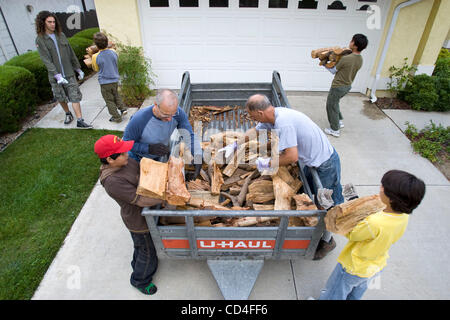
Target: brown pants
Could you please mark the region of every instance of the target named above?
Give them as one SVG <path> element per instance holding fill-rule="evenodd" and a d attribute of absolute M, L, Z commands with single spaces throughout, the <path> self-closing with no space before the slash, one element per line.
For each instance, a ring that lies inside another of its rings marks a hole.
<path fill-rule="evenodd" d="M 109 112 L 112 117 L 116 120 L 122 119 L 121 114 L 117 111 L 124 111 L 127 109 L 124 105 L 122 100 L 118 92 L 118 83 L 101 84 L 101 93 L 104 99 Z"/>

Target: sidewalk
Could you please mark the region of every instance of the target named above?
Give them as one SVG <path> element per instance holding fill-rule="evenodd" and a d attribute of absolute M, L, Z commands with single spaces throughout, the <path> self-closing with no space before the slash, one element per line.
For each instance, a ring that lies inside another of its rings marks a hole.
<path fill-rule="evenodd" d="M 123 116 L 124 121 L 120 123 L 110 122 L 109 120 L 111 117 L 106 106 L 100 90 L 100 86 L 98 82 L 98 74 L 96 74 L 85 81 L 80 87 L 83 97 L 80 103 L 83 117 L 86 123 L 93 125 L 94 129 L 104 129 L 124 131 L 125 128 L 130 118 L 137 110 L 137 108 L 129 108 L 127 114 Z M 34 127 L 45 128 L 59 128 L 76 129 L 76 119 L 68 125 L 64 125 L 65 111 L 58 105 L 43 118 Z M 150 104 L 154 103 L 151 97 L 144 105 Z M 75 117 L 75 114 L 69 102 L 69 108 Z"/>
<path fill-rule="evenodd" d="M 341 104 L 345 125 L 340 138 L 329 137 L 340 156 L 342 167 L 342 185 L 352 182 L 361 196 L 378 193 L 381 177 L 388 170 L 396 168 L 409 171 L 425 181 L 427 188 L 425 199 L 411 217 L 409 226 L 403 238 L 391 248 L 388 264 L 380 277 L 365 294 L 364 299 L 450 299 L 448 268 L 450 264 L 450 236 L 448 232 L 450 221 L 447 198 L 450 193 L 450 182 L 429 161 L 414 153 L 408 140 L 398 127 L 407 120 L 414 124 L 416 120 L 416 113 L 400 113 L 390 117 L 368 102 L 368 97 L 352 94 L 343 98 Z M 205 261 L 160 259 L 154 282 L 158 287 L 158 292 L 152 296 L 144 296 L 129 284 L 132 254 L 132 240 L 120 217 L 119 206 L 106 193 L 98 181 L 32 299 L 125 299 L 154 300 L 179 299 L 183 300 L 212 299 L 224 299 Z M 338 247 L 321 261 L 297 260 L 265 261 L 249 299 L 305 299 L 310 296 L 317 297 L 336 264 L 337 257 L 347 241 L 343 236 L 334 235 Z M 110 123 L 108 114 L 101 97 L 97 79 L 93 77 L 80 86 L 83 93 L 82 109 L 85 119 L 96 128 L 124 130 L 129 116 L 120 124 Z M 315 95 L 287 95 L 292 107 L 305 113 L 322 128 L 328 126 L 325 108 L 326 94 Z M 41 127 L 65 127 L 62 123 L 64 116 L 61 108 L 57 107 L 37 124 Z M 443 125 L 450 125 L 447 117 Z M 153 103 L 147 100 L 143 106 Z"/>

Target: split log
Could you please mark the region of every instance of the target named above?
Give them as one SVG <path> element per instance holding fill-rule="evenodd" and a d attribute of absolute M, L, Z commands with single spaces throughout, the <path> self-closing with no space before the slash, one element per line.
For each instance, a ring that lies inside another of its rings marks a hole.
<path fill-rule="evenodd" d="M 212 203 L 219 204 L 219 195 L 213 195 L 208 191 L 204 191 L 196 190 L 190 192 L 191 198 L 192 199 L 196 199 L 205 200 Z"/>
<path fill-rule="evenodd" d="M 191 181 L 187 182 L 188 190 L 188 191 L 192 193 L 192 191 L 197 190 L 199 190 L 210 191 L 211 189 L 210 185 L 205 181 L 203 180 L 198 179 Z"/>
<path fill-rule="evenodd" d="M 189 205 L 195 207 L 199 209 L 220 210 L 231 210 L 230 208 L 223 206 L 220 205 L 216 203 L 214 203 L 210 201 L 205 200 L 191 197 L 191 199 L 186 203 Z"/>
<path fill-rule="evenodd" d="M 248 192 L 246 198 L 247 202 L 252 201 L 250 202 L 257 203 L 264 203 L 275 199 L 274 191 L 273 186 L 273 182 L 269 180 L 261 179 L 256 179 L 249 185 Z"/>
<path fill-rule="evenodd" d="M 232 225 L 236 227 L 245 227 L 255 225 L 258 223 L 262 223 L 275 220 L 279 220 L 279 217 L 244 217 L 234 221 Z"/>
<path fill-rule="evenodd" d="M 265 205 L 259 204 L 253 204 L 253 209 L 256 210 L 274 210 L 274 205 L 272 204 Z"/>
<path fill-rule="evenodd" d="M 317 58 L 319 53 L 321 52 L 333 50 L 340 48 L 337 46 L 333 47 L 330 47 L 322 48 L 314 50 L 312 50 L 311 55 L 312 58 Z"/>
<path fill-rule="evenodd" d="M 176 205 L 184 205 L 189 200 L 191 196 L 186 187 L 184 178 L 183 173 L 184 161 L 180 158 L 170 156 L 168 163 L 168 176 L 166 192 L 166 199 L 169 204 Z"/>
<path fill-rule="evenodd" d="M 275 201 L 274 210 L 291 210 L 291 203 L 292 197 L 296 194 L 293 190 L 287 183 L 282 180 L 278 174 L 277 174 L 272 177 L 274 194 L 275 196 Z"/>
<path fill-rule="evenodd" d="M 158 199 L 165 199 L 166 186 L 168 177 L 168 164 L 160 162 L 147 158 L 142 158 L 140 164 L 140 178 L 138 187 L 136 193 L 139 195 L 145 196 Z"/>
<path fill-rule="evenodd" d="M 221 187 L 224 182 L 222 174 L 219 167 L 218 166 L 214 161 L 212 165 L 213 171 L 213 175 L 211 181 L 212 179 L 211 186 L 211 192 L 213 195 L 217 195 L 220 193 Z"/>
<path fill-rule="evenodd" d="M 278 170 L 277 175 L 284 181 L 293 189 L 294 193 L 297 193 L 300 188 L 301 188 L 303 184 L 298 178 L 294 178 L 290 173 L 287 167 L 285 166 L 281 166 Z"/>
<path fill-rule="evenodd" d="M 355 199 L 338 205 L 329 210 L 325 218 L 325 222 L 327 230 L 341 235 L 345 235 L 349 232 L 361 221 L 368 216 L 379 211 L 383 210 L 385 206 L 378 195 L 373 195 Z"/>
<path fill-rule="evenodd" d="M 305 210 L 303 211 L 310 210 L 318 210 L 317 206 L 314 203 L 309 197 L 309 196 L 303 193 L 303 194 L 294 195 L 293 198 L 295 200 L 296 206 L 296 210 Z M 312 217 L 290 217 L 289 220 L 289 226 L 313 226 L 317 225 L 318 221 L 318 217 L 314 217 L 310 216 Z"/>

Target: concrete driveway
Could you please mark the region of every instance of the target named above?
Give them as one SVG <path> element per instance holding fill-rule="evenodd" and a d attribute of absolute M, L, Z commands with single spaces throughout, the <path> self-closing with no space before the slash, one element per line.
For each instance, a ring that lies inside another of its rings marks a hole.
<path fill-rule="evenodd" d="M 449 207 L 447 200 L 450 190 L 450 182 L 429 161 L 414 153 L 409 142 L 400 129 L 405 120 L 415 123 L 415 113 L 404 112 L 390 117 L 368 102 L 368 98 L 358 94 L 350 94 L 342 99 L 341 106 L 345 124 L 340 138 L 329 137 L 340 156 L 342 167 L 342 185 L 352 181 L 361 196 L 378 193 L 380 181 L 383 174 L 390 169 L 401 169 L 412 173 L 425 181 L 427 189 L 425 199 L 411 217 L 407 232 L 391 249 L 387 267 L 362 298 L 367 299 L 450 299 L 450 277 L 447 270 L 450 264 Z M 154 282 L 158 287 L 158 292 L 152 296 L 144 296 L 129 284 L 133 247 L 131 238 L 120 217 L 119 206 L 106 194 L 101 185 L 97 182 L 57 255 L 32 299 L 136 299 L 143 300 L 190 299 L 224 299 L 205 261 L 160 259 Z M 337 248 L 321 261 L 296 260 L 276 261 L 266 261 L 258 278 L 249 299 L 278 299 L 282 300 L 305 299 L 310 296 L 317 297 L 336 264 L 337 257 L 347 241 L 344 237 L 336 235 Z M 122 131 L 126 124 L 109 124 L 109 117 L 96 87 L 96 78 L 91 78 L 82 85 L 82 91 L 85 96 L 82 106 L 86 119 L 97 128 L 116 128 Z M 287 94 L 292 107 L 305 113 L 322 128 L 328 126 L 325 109 L 326 93 Z M 47 127 L 62 127 L 63 114 L 55 116 L 61 110 L 54 110 L 54 122 L 44 118 L 38 126 Z M 440 116 L 444 126 L 450 125 L 449 113 Z"/>

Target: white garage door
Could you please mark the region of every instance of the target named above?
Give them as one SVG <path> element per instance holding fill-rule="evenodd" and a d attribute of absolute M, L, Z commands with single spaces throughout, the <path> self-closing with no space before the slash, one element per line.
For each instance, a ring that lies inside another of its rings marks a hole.
<path fill-rule="evenodd" d="M 157 87 L 179 88 L 183 71 L 190 71 L 192 82 L 270 82 L 272 70 L 280 71 L 284 90 L 320 91 L 328 91 L 332 80 L 332 75 L 322 67 L 318 66 L 318 60 L 310 57 L 311 50 L 328 46 L 348 46 L 353 34 L 363 32 L 369 39 L 369 47 L 363 52 L 364 64 L 354 82 L 352 91 L 364 93 L 369 84 L 370 74 L 384 25 L 390 0 L 345 0 L 341 1 L 325 0 L 146 0 L 139 0 L 139 7 L 145 54 L 152 59 L 153 70 L 157 75 Z M 363 10 L 370 5 L 377 6 L 369 12 Z"/>

